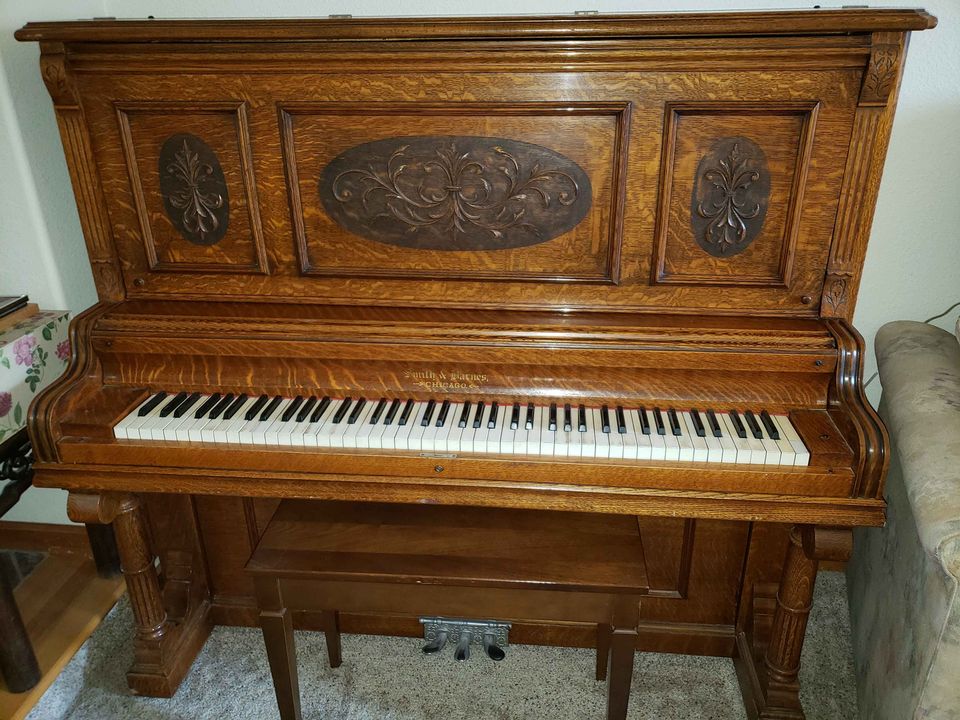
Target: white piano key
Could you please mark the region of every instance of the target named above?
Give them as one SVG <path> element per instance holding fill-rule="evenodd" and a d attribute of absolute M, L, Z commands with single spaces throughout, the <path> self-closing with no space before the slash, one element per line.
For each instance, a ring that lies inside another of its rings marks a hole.
<path fill-rule="evenodd" d="M 714 463 L 719 463 L 723 462 L 723 447 L 721 438 L 714 437 L 712 428 L 706 418 L 705 413 L 701 413 L 701 418 L 704 422 L 705 426 L 705 436 L 703 439 L 707 447 L 707 462 Z"/>
<path fill-rule="evenodd" d="M 293 401 L 293 398 L 284 398 L 270 417 L 269 424 L 264 430 L 263 435 L 263 444 L 267 445 L 276 446 L 280 446 L 280 435 L 287 432 L 291 423 L 285 422 L 282 419 L 283 414 Z"/>
<path fill-rule="evenodd" d="M 129 413 L 114 426 L 114 437 L 121 439 L 135 438 L 139 436 L 132 433 L 132 429 L 139 426 L 143 422 L 143 418 L 138 415 L 139 411 L 151 401 L 156 393 L 151 393 Z"/>
<path fill-rule="evenodd" d="M 130 439 L 147 440 L 151 439 L 150 434 L 151 428 L 159 420 L 159 416 L 163 406 L 162 401 L 142 417 L 138 416 L 137 421 L 129 426 L 127 429 Z"/>
<path fill-rule="evenodd" d="M 609 446 L 609 457 L 620 459 L 624 457 L 625 449 L 625 444 L 624 440 L 627 436 L 627 433 L 620 434 L 616 420 L 613 418 L 611 430 L 608 436 Z"/>
<path fill-rule="evenodd" d="M 763 464 L 774 465 L 780 466 L 781 462 L 781 451 L 780 447 L 776 441 L 770 438 L 762 422 L 760 421 L 759 412 L 756 412 L 756 419 L 761 431 L 762 437 L 760 441 L 763 447 L 765 454 Z"/>
<path fill-rule="evenodd" d="M 359 415 L 353 425 L 349 425 L 349 416 L 343 421 L 348 422 L 348 427 L 344 433 L 343 438 L 343 446 L 352 448 L 363 447 L 360 443 L 360 434 L 366 435 L 369 431 L 369 418 L 372 414 L 376 405 L 376 401 L 371 401 L 368 399 L 365 403 Z"/>
<path fill-rule="evenodd" d="M 609 434 L 602 431 L 602 417 L 600 408 L 588 408 L 588 426 L 592 426 L 592 433 L 594 448 L 591 457 L 609 458 L 610 454 L 610 447 Z"/>
<path fill-rule="evenodd" d="M 716 418 L 721 430 L 721 436 L 719 440 L 722 452 L 720 462 L 728 464 L 737 463 L 738 449 L 731 434 L 731 426 L 728 418 L 725 413 L 717 413 Z"/>
<path fill-rule="evenodd" d="M 678 460 L 684 462 L 690 462 L 694 460 L 694 447 L 693 442 L 687 430 L 682 412 L 677 411 L 677 415 L 681 434 L 678 436 L 672 435 L 671 425 L 669 421 L 669 416 L 666 417 L 666 423 L 667 433 L 676 439 L 679 447 L 679 451 Z"/>
<path fill-rule="evenodd" d="M 624 416 L 627 432 L 621 436 L 623 451 L 623 457 L 626 459 L 640 459 L 640 440 L 639 436 L 641 435 L 640 424 L 636 409 L 628 408 L 624 408 Z"/>
<path fill-rule="evenodd" d="M 708 458 L 708 447 L 706 442 L 706 438 L 702 438 L 697 435 L 696 428 L 691 415 L 688 411 L 678 411 L 678 415 L 681 421 L 681 427 L 685 434 L 691 441 L 693 448 L 693 453 L 692 460 L 695 462 L 707 462 Z"/>
<path fill-rule="evenodd" d="M 808 466 L 810 462 L 810 456 L 809 451 L 802 441 L 799 435 L 787 416 L 780 415 L 776 415 L 771 417 L 780 430 L 782 436 L 785 437 L 790 444 L 794 452 L 794 466 Z"/>

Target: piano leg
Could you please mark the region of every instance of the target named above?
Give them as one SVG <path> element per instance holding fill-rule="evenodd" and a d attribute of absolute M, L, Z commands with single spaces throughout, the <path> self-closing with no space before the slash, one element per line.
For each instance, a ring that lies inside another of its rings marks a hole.
<path fill-rule="evenodd" d="M 68 516 L 75 522 L 112 524 L 116 538 L 121 570 L 125 579 L 135 622 L 134 663 L 127 675 L 128 684 L 135 693 L 159 697 L 169 697 L 173 695 L 209 633 L 206 604 L 179 623 L 170 622 L 165 608 L 145 514 L 140 500 L 136 495 L 123 493 L 88 494 L 73 492 L 68 498 Z"/>
<path fill-rule="evenodd" d="M 792 529 L 785 562 L 778 590 L 769 644 L 763 653 L 762 662 L 745 662 L 745 655 L 756 655 L 750 647 L 738 643 L 739 663 L 751 666 L 740 674 L 748 717 L 769 720 L 803 720 L 805 716 L 800 703 L 798 674 L 806 627 L 811 607 L 819 560 L 846 561 L 852 549 L 852 531 L 848 528 L 832 528 L 798 525 Z"/>

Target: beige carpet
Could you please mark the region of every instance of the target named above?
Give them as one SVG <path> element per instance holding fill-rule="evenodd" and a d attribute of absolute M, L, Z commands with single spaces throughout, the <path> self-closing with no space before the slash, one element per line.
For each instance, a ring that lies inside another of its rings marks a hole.
<path fill-rule="evenodd" d="M 538 719 L 579 720 L 604 717 L 604 684 L 593 682 L 594 651 L 511 645 L 504 661 L 497 664 L 478 654 L 462 665 L 452 661 L 452 648 L 441 657 L 421 655 L 416 639 L 344 635 L 342 667 L 328 669 L 322 633 L 297 633 L 304 718 L 320 720 L 405 720 L 478 718 L 484 720 Z M 207 720 L 269 719 L 278 717 L 259 630 L 240 628 L 217 628 L 174 699 L 133 698 L 127 692 L 123 675 L 130 661 L 131 612 L 124 598 L 43 697 L 27 720 Z M 738 720 L 745 717 L 731 660 L 639 653 L 636 659 L 629 719 Z M 844 576 L 837 573 L 822 573 L 819 578 L 814 611 L 805 647 L 801 677 L 808 720 L 838 720 L 857 716 Z"/>

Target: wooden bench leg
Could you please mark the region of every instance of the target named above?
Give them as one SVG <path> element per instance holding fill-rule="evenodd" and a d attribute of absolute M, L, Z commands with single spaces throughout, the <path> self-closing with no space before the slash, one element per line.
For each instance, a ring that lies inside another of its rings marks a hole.
<path fill-rule="evenodd" d="M 622 720 L 626 717 L 633 671 L 634 655 L 637 638 L 637 628 L 614 628 L 611 634 L 610 645 L 610 662 L 608 687 L 607 720 Z"/>
<path fill-rule="evenodd" d="M 260 614 L 260 621 L 265 643 L 281 720 L 301 720 L 300 698 L 295 646 L 291 612 L 286 608 L 278 610 L 263 610 Z"/>
<path fill-rule="evenodd" d="M 639 597 L 624 596 L 618 599 L 613 611 L 609 634 L 609 671 L 607 705 L 607 720 L 624 720 L 627 714 L 633 671 L 635 649 L 638 635 L 639 615 Z"/>
<path fill-rule="evenodd" d="M 597 629 L 596 676 L 597 682 L 606 680 L 607 676 L 608 663 L 610 652 L 610 646 L 612 631 L 612 627 L 608 624 L 598 624 Z"/>
<path fill-rule="evenodd" d="M 338 611 L 324 611 L 322 614 L 330 667 L 335 668 L 339 667 L 342 663 Z"/>

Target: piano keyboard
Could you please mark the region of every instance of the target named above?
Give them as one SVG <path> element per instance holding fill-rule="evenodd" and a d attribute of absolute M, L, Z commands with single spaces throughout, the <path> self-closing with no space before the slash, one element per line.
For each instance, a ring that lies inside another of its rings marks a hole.
<path fill-rule="evenodd" d="M 685 410 L 606 405 L 595 407 L 571 403 L 552 403 L 548 405 L 470 401 L 353 398 L 257 396 L 181 392 L 172 397 L 161 391 L 146 400 L 114 426 L 114 437 L 122 439 L 303 447 L 366 448 L 427 452 L 584 457 L 787 466 L 808 466 L 810 454 L 786 415 L 741 411 Z"/>

